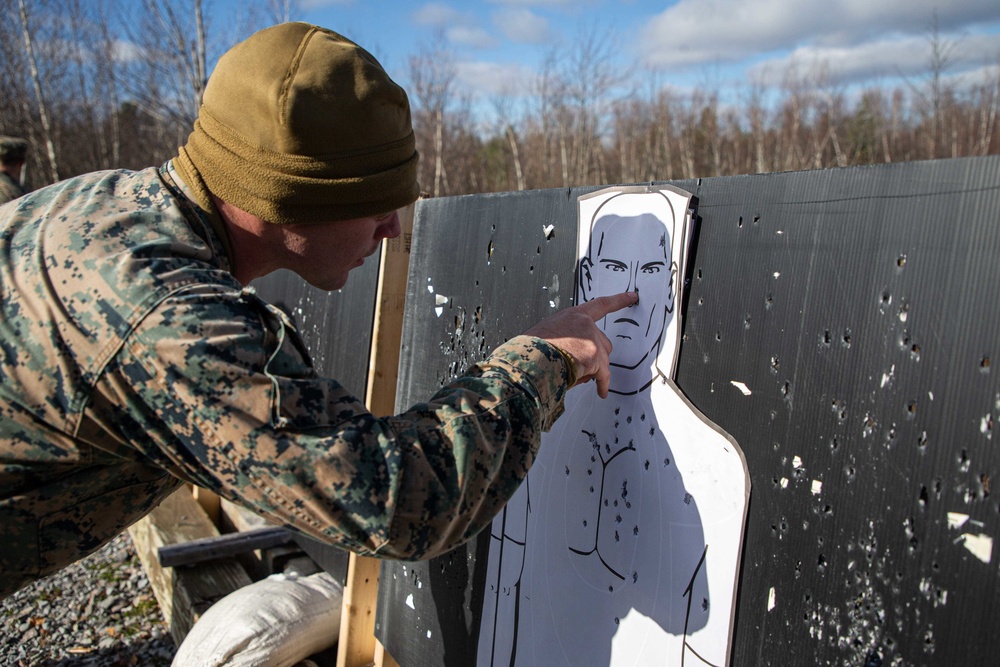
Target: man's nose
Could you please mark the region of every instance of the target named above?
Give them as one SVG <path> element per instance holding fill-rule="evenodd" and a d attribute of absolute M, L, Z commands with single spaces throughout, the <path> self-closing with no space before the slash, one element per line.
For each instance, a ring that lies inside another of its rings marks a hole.
<path fill-rule="evenodd" d="M 379 233 L 382 238 L 393 238 L 398 237 L 401 233 L 401 227 L 399 219 L 398 211 L 394 213 L 387 219 L 383 223 L 379 228 Z"/>

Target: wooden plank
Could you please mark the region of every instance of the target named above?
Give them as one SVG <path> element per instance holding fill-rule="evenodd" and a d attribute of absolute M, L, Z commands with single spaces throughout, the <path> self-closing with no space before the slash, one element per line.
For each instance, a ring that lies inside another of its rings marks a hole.
<path fill-rule="evenodd" d="M 366 405 L 377 416 L 390 415 L 394 411 L 401 333 L 405 300 L 414 207 L 411 205 L 399 211 L 401 233 L 398 238 L 384 240 L 381 256 L 366 396 Z M 380 560 L 350 554 L 345 591 L 338 654 L 338 667 L 359 667 L 374 663 L 376 647 L 374 628 Z"/>
<path fill-rule="evenodd" d="M 152 512 L 128 529 L 175 642 L 179 645 L 193 625 L 210 606 L 226 595 L 252 582 L 249 577 L 236 560 L 228 559 L 188 568 L 164 568 L 159 565 L 156 551 L 161 547 L 219 535 L 218 531 L 187 487 L 183 487 L 166 499 Z"/>
<path fill-rule="evenodd" d="M 191 486 L 192 492 L 194 497 L 204 510 L 211 521 L 218 528 L 220 527 L 221 513 L 221 499 L 219 495 L 212 491 L 196 486 Z"/>
<path fill-rule="evenodd" d="M 344 589 L 344 597 L 338 653 L 337 667 L 366 667 L 374 662 L 375 647 L 374 624 L 379 568 L 379 559 L 363 557 L 351 552 L 349 559 L 347 582 Z"/>

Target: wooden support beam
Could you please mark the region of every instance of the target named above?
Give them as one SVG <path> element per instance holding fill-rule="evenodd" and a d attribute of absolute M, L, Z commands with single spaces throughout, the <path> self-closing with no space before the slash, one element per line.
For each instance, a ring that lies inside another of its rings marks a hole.
<path fill-rule="evenodd" d="M 226 595 L 252 582 L 246 572 L 234 559 L 219 560 L 192 567 L 168 568 L 161 567 L 157 558 L 157 550 L 161 547 L 219 535 L 218 531 L 186 485 L 164 500 L 159 506 L 129 529 L 139 558 L 150 580 L 153 590 L 175 642 L 179 645 L 195 623 L 210 606 Z"/>
<path fill-rule="evenodd" d="M 366 667 L 374 662 L 376 640 L 374 636 L 374 625 L 377 597 L 377 586 L 380 564 L 378 559 L 364 557 L 350 553 L 347 580 L 344 590 L 343 605 L 337 663 L 337 667 Z"/>
<path fill-rule="evenodd" d="M 414 205 L 399 210 L 401 233 L 398 238 L 383 240 L 366 395 L 366 405 L 376 417 L 394 414 L 402 326 L 413 224 Z M 377 643 L 374 636 L 375 609 L 377 596 L 379 560 L 351 554 L 344 594 L 344 606 L 342 615 L 337 667 L 363 667 L 374 663 Z"/>
<path fill-rule="evenodd" d="M 193 496 L 202 507 L 213 524 L 220 529 L 221 512 L 220 507 L 221 499 L 219 495 L 212 491 L 196 486 L 191 487 Z"/>

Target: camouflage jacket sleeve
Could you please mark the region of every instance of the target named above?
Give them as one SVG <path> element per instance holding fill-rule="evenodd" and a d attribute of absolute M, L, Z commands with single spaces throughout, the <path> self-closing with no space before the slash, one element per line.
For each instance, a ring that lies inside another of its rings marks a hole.
<path fill-rule="evenodd" d="M 397 416 L 377 418 L 334 380 L 317 377 L 288 318 L 247 290 L 239 292 L 202 286 L 177 294 L 158 306 L 134 331 L 104 378 L 103 390 L 111 403 L 129 406 L 134 428 L 146 436 L 131 441 L 149 457 L 181 476 L 297 530 L 357 552 L 402 559 L 428 558 L 454 548 L 487 526 L 525 477 L 539 447 L 540 435 L 560 413 L 568 375 L 559 351 L 539 339 L 517 336 L 430 399 Z"/>

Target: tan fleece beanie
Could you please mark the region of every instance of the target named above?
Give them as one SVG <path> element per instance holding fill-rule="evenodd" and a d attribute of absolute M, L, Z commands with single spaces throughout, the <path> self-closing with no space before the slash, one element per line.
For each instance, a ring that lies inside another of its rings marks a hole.
<path fill-rule="evenodd" d="M 208 82 L 196 125 L 174 163 L 182 178 L 198 192 L 202 183 L 215 196 L 271 223 L 309 223 L 341 220 L 387 213 L 415 201 L 419 192 L 416 177 L 417 158 L 408 101 L 404 90 L 392 81 L 374 57 L 342 35 L 305 23 L 286 23 L 259 31 L 223 55 Z"/>

